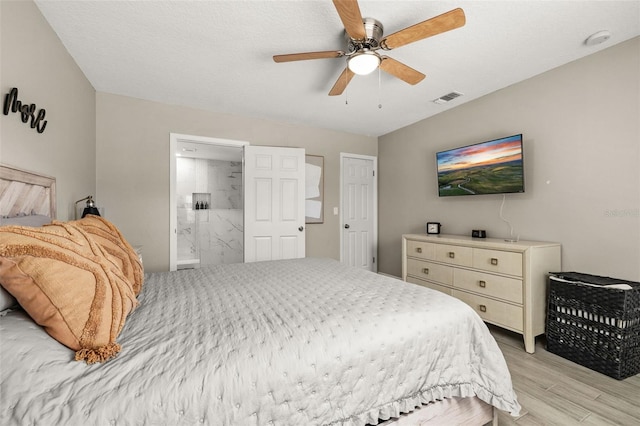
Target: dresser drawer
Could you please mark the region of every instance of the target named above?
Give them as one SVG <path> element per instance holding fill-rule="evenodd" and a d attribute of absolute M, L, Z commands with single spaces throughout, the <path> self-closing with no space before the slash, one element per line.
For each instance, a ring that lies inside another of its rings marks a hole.
<path fill-rule="evenodd" d="M 523 332 L 523 308 L 517 306 L 476 295 L 457 290 L 453 290 L 451 295 L 466 303 L 474 309 L 483 320 L 519 332 Z"/>
<path fill-rule="evenodd" d="M 523 276 L 523 261 L 522 254 L 518 253 L 495 250 L 473 248 L 473 267 L 484 270 L 494 272 L 517 276 Z"/>
<path fill-rule="evenodd" d="M 414 257 L 431 260 L 435 259 L 435 244 L 419 241 L 411 240 L 407 240 L 407 256 Z"/>
<path fill-rule="evenodd" d="M 454 277 L 453 286 L 459 288 L 469 290 L 476 293 L 510 301 L 516 303 L 523 304 L 523 282 L 519 279 L 511 278 L 480 272 L 462 269 L 454 269 Z"/>
<path fill-rule="evenodd" d="M 422 280 L 412 277 L 407 277 L 407 282 L 408 282 L 426 287 L 435 290 L 442 292 L 448 295 L 451 295 L 452 291 L 453 290 L 449 287 L 444 286 L 431 282 Z"/>
<path fill-rule="evenodd" d="M 430 262 L 413 259 L 407 259 L 407 274 L 421 279 L 438 282 L 449 285 L 453 285 L 453 268 L 449 267 L 449 266 L 437 264 Z"/>
<path fill-rule="evenodd" d="M 438 244 L 435 249 L 435 260 L 442 262 L 460 266 L 472 266 L 472 248 L 452 245 Z"/>

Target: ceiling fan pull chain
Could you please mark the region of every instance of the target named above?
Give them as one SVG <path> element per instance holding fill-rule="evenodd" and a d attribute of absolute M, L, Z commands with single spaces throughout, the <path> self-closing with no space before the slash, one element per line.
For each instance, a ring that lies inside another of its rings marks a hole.
<path fill-rule="evenodd" d="M 346 72 L 344 73 L 345 77 L 345 105 L 348 105 L 348 85 L 349 79 L 347 78 L 347 74 Z"/>
<path fill-rule="evenodd" d="M 378 68 L 378 84 L 379 88 L 378 99 L 378 108 L 380 109 L 382 108 L 381 97 L 381 71 L 379 66 Z"/>

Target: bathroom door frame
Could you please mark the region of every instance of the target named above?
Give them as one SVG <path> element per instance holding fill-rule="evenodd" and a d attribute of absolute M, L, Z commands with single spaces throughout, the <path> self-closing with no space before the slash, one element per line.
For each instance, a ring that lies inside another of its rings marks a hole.
<path fill-rule="evenodd" d="M 174 133 L 170 133 L 170 178 L 169 187 L 170 217 L 169 219 L 170 239 L 169 249 L 170 271 L 177 271 L 177 199 L 176 195 L 177 163 L 176 158 L 178 143 L 183 142 L 215 145 L 227 147 L 235 147 L 243 149 L 250 143 L 243 141 L 182 134 Z M 244 170 L 244 155 L 242 155 L 243 167 Z"/>

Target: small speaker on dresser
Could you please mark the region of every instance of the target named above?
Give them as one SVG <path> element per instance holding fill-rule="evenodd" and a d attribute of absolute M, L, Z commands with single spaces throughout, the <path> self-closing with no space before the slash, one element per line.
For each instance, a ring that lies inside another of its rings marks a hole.
<path fill-rule="evenodd" d="M 486 231 L 484 230 L 472 230 L 472 235 L 470 235 L 474 238 L 486 238 Z"/>

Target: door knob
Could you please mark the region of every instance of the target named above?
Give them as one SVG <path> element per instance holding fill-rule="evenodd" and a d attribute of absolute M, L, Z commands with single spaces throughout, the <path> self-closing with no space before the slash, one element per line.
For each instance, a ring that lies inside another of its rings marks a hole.
<path fill-rule="evenodd" d="M 305 227 L 301 226 L 297 229 L 301 232 L 305 229 L 303 228 Z"/>
<path fill-rule="evenodd" d="M 349 229 L 350 227 L 350 225 L 349 224 L 345 224 L 344 227 L 345 229 Z"/>

